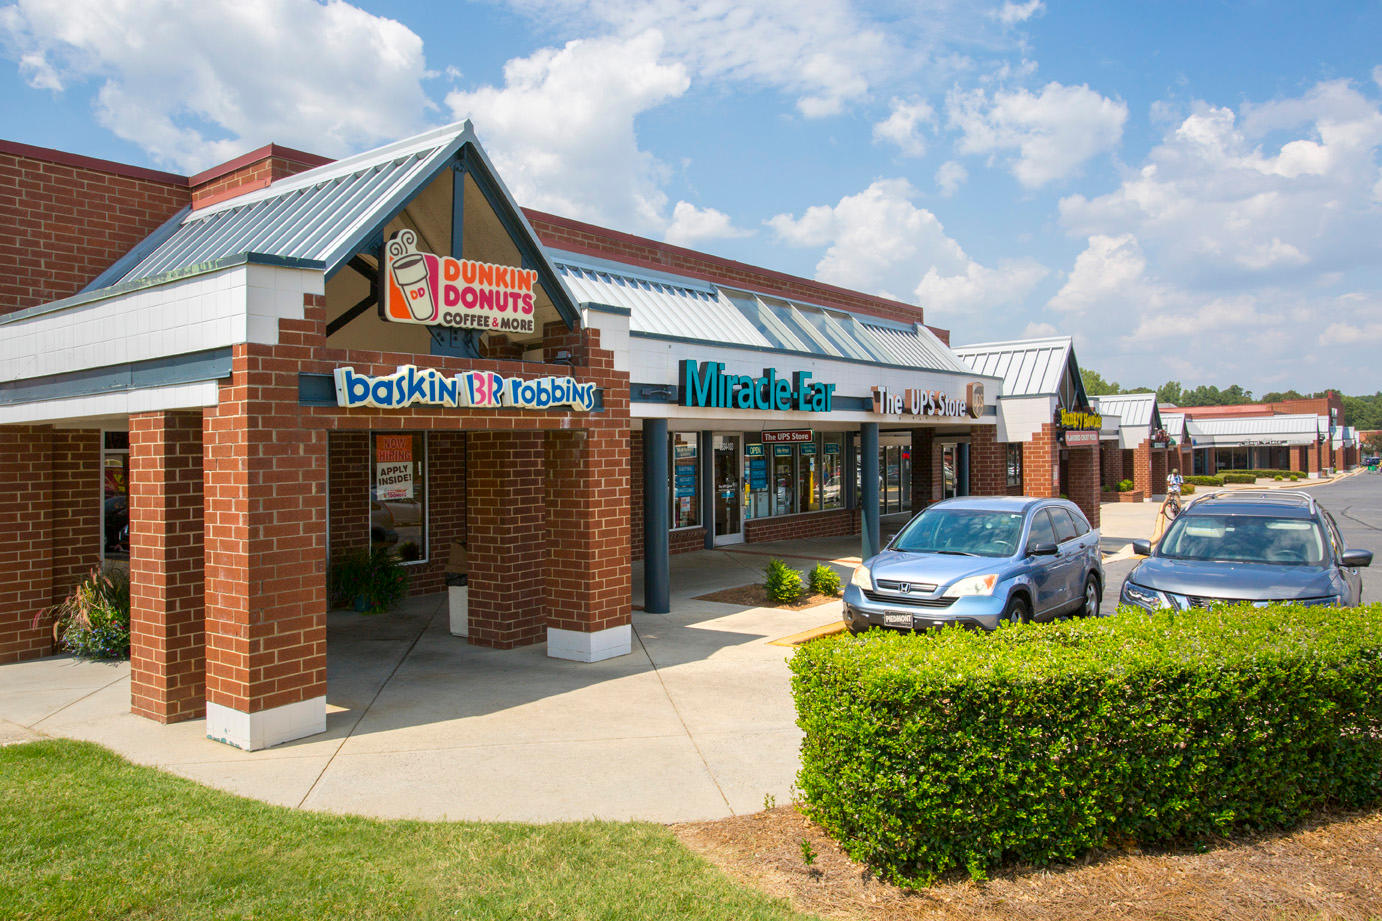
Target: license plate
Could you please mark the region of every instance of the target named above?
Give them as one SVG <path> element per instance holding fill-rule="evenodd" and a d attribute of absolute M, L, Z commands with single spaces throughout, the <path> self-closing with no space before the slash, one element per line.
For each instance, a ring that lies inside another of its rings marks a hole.
<path fill-rule="evenodd" d="M 909 613 L 904 613 L 884 612 L 884 625 L 891 627 L 904 627 L 911 628 L 913 625 L 913 616 Z"/>

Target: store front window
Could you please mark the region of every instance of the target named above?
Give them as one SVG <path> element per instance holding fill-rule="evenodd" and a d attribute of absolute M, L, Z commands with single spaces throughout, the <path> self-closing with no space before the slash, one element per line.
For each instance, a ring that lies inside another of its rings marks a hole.
<path fill-rule="evenodd" d="M 771 513 L 771 493 L 769 487 L 768 457 L 764 445 L 760 442 L 745 441 L 745 475 L 744 488 L 746 499 L 744 506 L 744 518 L 749 519 L 768 517 Z"/>
<path fill-rule="evenodd" d="M 108 431 L 103 433 L 101 465 L 103 489 L 103 525 L 102 558 L 109 560 L 129 560 L 129 439 L 127 431 Z"/>
<path fill-rule="evenodd" d="M 947 499 L 957 497 L 957 467 L 958 455 L 957 444 L 945 444 L 942 450 L 942 465 L 943 471 L 942 498 Z"/>
<path fill-rule="evenodd" d="M 798 466 L 797 482 L 798 486 L 798 510 L 802 512 L 817 511 L 821 509 L 820 485 L 819 474 L 820 468 L 819 439 L 810 443 L 797 446 Z"/>
<path fill-rule="evenodd" d="M 426 504 L 427 490 L 425 433 L 405 433 L 393 434 L 375 433 L 371 435 L 370 506 L 370 536 L 372 548 L 389 547 L 403 563 L 424 563 L 428 557 Z"/>
<path fill-rule="evenodd" d="M 820 478 L 822 486 L 821 507 L 828 510 L 842 508 L 844 503 L 843 488 L 843 436 L 838 433 L 825 433 L 820 438 L 821 447 L 820 464 Z"/>
<path fill-rule="evenodd" d="M 1022 487 L 1022 444 L 1007 444 L 1006 453 L 1006 486 L 1011 487 Z"/>
<path fill-rule="evenodd" d="M 789 445 L 772 445 L 772 474 L 773 498 L 771 515 L 787 515 L 796 511 L 795 500 L 795 461 L 796 447 Z"/>
<path fill-rule="evenodd" d="M 673 528 L 693 527 L 700 523 L 700 510 L 698 492 L 699 475 L 698 452 L 698 435 L 694 433 L 673 433 L 670 440 L 671 457 L 670 462 L 673 478 L 670 520 Z"/>

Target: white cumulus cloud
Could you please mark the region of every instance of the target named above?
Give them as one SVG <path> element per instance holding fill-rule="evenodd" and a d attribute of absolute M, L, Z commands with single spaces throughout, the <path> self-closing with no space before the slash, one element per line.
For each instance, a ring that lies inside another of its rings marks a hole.
<path fill-rule="evenodd" d="M 750 231 L 735 227 L 728 214 L 713 208 L 699 208 L 685 201 L 678 201 L 673 210 L 672 221 L 664 235 L 664 241 L 675 245 L 691 246 L 702 240 L 731 238 L 748 236 Z"/>
<path fill-rule="evenodd" d="M 1040 12 L 1044 11 L 1044 3 L 1040 0 L 1030 0 L 1024 3 L 1012 2 L 1012 0 L 1005 0 L 1002 6 L 992 14 L 995 18 L 1005 25 L 1014 25 L 1028 20 Z"/>
<path fill-rule="evenodd" d="M 1089 159 L 1118 147 L 1127 117 L 1127 104 L 1107 98 L 1086 86 L 1066 86 L 1052 81 L 1035 94 L 1026 89 L 996 91 L 991 97 L 985 90 L 952 91 L 947 98 L 948 123 L 962 134 L 956 145 L 959 152 L 1010 158 L 1012 172 L 1024 187 L 1035 188 L 1075 175 Z"/>
<path fill-rule="evenodd" d="M 918 302 L 926 307 L 944 310 L 980 310 L 1011 305 L 1023 299 L 1047 271 L 1031 260 L 1011 261 L 990 269 L 971 259 L 957 242 L 947 235 L 939 219 L 930 211 L 915 205 L 916 190 L 904 179 L 877 180 L 860 193 L 843 197 L 834 205 L 814 205 L 798 216 L 779 214 L 768 222 L 780 238 L 791 245 L 826 248 L 815 269 L 817 280 Z"/>
<path fill-rule="evenodd" d="M 953 196 L 968 179 L 968 172 L 960 162 L 951 160 L 944 163 L 936 170 L 935 179 L 938 188 L 943 196 Z"/>
<path fill-rule="evenodd" d="M 895 98 L 890 101 L 890 113 L 886 119 L 874 125 L 873 136 L 875 141 L 887 141 L 896 145 L 905 156 L 922 157 L 927 149 L 923 131 L 926 126 L 935 126 L 935 110 L 923 100 L 907 100 Z"/>
<path fill-rule="evenodd" d="M 650 30 L 631 37 L 571 41 L 561 48 L 547 48 L 505 64 L 503 85 L 449 93 L 445 102 L 457 118 L 470 117 L 510 188 L 520 203 L 566 216 L 642 233 L 658 234 L 666 229 L 665 165 L 638 145 L 634 119 L 641 113 L 685 92 L 691 83 L 683 65 L 662 61 L 663 37 L 656 30 Z"/>
<path fill-rule="evenodd" d="M 420 130 L 428 105 L 422 86 L 426 73 L 422 40 L 404 25 L 337 0 L 199 0 L 19 0 L 0 11 L 0 38 L 31 86 L 58 92 L 86 82 L 99 82 L 95 105 L 98 122 L 118 136 L 142 146 L 159 163 L 187 171 L 199 170 L 271 141 L 336 156 Z"/>

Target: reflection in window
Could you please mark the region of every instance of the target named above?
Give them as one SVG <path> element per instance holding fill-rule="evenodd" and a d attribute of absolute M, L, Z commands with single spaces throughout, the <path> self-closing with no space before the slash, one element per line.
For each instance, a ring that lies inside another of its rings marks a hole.
<path fill-rule="evenodd" d="M 798 464 L 797 482 L 798 486 L 798 511 L 804 512 L 820 510 L 820 484 L 819 477 L 820 465 L 819 444 L 817 439 L 797 446 Z"/>
<path fill-rule="evenodd" d="M 773 503 L 771 515 L 789 515 L 795 511 L 795 473 L 794 469 L 795 447 L 791 445 L 772 445 L 772 484 Z"/>
<path fill-rule="evenodd" d="M 843 507 L 843 436 L 839 433 L 825 433 L 821 439 L 822 452 L 821 457 L 820 476 L 822 488 L 822 508 L 827 509 L 835 509 Z"/>
<path fill-rule="evenodd" d="M 404 563 L 425 562 L 428 555 L 426 501 L 426 433 L 373 434 L 370 467 L 370 538 L 372 547 L 389 546 Z"/>
<path fill-rule="evenodd" d="M 102 555 L 103 559 L 128 560 L 129 551 L 129 440 L 127 431 L 108 431 L 103 433 L 101 465 L 103 490 L 103 528 Z"/>
<path fill-rule="evenodd" d="M 769 516 L 771 495 L 769 488 L 769 477 L 767 448 L 761 442 L 745 442 L 745 477 L 744 488 L 746 499 L 744 506 L 746 518 L 759 518 Z"/>
<path fill-rule="evenodd" d="M 1022 487 L 1022 444 L 1007 444 L 1006 451 L 1006 486 L 1011 487 Z"/>

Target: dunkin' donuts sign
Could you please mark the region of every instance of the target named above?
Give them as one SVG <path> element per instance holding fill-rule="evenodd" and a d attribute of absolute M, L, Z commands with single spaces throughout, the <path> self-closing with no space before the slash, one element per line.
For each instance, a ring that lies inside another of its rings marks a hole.
<path fill-rule="evenodd" d="M 533 333 L 535 328 L 533 287 L 537 279 L 536 271 L 435 255 L 416 251 L 416 233 L 410 229 L 395 233 L 385 248 L 383 316 L 387 321 L 507 333 Z"/>

